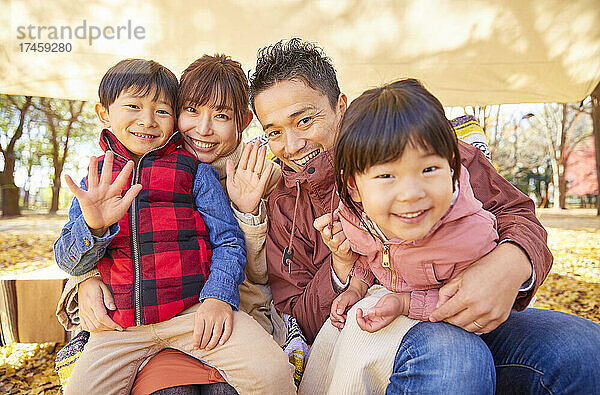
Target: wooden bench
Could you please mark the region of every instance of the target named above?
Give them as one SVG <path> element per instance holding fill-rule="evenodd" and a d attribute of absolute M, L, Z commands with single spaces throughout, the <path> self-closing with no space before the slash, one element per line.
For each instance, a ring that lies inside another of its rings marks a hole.
<path fill-rule="evenodd" d="M 2 346 L 16 342 L 28 343 L 33 342 L 37 343 L 48 342 L 63 342 L 67 340 L 67 333 L 59 323 L 55 315 L 56 306 L 62 291 L 67 276 L 55 265 L 24 274 L 4 276 L 0 275 L 0 341 Z"/>

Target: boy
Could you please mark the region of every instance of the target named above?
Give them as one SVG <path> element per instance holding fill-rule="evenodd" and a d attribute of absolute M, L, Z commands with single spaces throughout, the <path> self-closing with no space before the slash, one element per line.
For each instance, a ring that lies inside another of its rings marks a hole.
<path fill-rule="evenodd" d="M 91 158 L 87 178 L 79 189 L 68 176 L 67 184 L 75 196 L 69 215 L 69 221 L 55 244 L 55 254 L 58 265 L 72 275 L 82 275 L 97 267 L 103 280 L 113 292 L 116 309 L 110 313 L 112 319 L 126 329 L 122 332 L 93 332 L 65 388 L 65 393 L 128 393 L 138 368 L 147 358 L 167 347 L 179 349 L 223 370 L 225 378 L 240 392 L 273 387 L 273 382 L 288 383 L 292 390 L 291 366 L 285 363 L 285 356 L 257 323 L 244 313 L 236 312 L 239 304 L 239 285 L 242 281 L 245 262 L 244 240 L 230 209 L 215 170 L 208 165 L 198 164 L 194 156 L 181 147 L 182 139 L 179 133 L 173 134 L 178 84 L 172 72 L 155 62 L 128 58 L 111 67 L 101 81 L 99 89 L 100 102 L 95 110 L 104 128 L 100 143 L 106 153 L 103 159 Z M 278 350 L 283 361 L 266 360 L 251 366 L 243 356 L 262 356 L 264 352 Z M 265 378 L 265 362 L 274 375 Z"/>

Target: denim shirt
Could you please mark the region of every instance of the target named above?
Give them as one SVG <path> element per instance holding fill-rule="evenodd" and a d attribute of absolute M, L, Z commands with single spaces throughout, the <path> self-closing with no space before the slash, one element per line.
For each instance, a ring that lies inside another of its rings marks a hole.
<path fill-rule="evenodd" d="M 204 221 L 208 231 L 212 252 L 210 274 L 200 293 L 200 300 L 211 298 L 219 299 L 231 305 L 234 310 L 238 310 L 240 301 L 239 286 L 244 281 L 245 257 L 245 243 L 243 234 L 232 212 L 227 198 L 219 180 L 217 171 L 210 165 L 199 163 L 194 180 L 193 190 L 194 202 Z M 62 230 L 59 238 L 54 245 L 55 259 L 59 267 L 71 275 L 82 275 L 94 269 L 114 237 L 119 231 L 118 222 L 110 226 L 106 234 L 101 237 L 94 236 L 85 222 L 78 200 L 74 197 L 69 212 L 69 220 Z M 85 179 L 81 183 L 81 188 L 87 189 Z"/>

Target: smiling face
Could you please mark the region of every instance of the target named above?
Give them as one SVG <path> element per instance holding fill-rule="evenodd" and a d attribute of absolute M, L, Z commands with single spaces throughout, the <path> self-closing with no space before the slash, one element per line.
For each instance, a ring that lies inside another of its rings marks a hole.
<path fill-rule="evenodd" d="M 336 107 L 332 108 L 326 95 L 311 88 L 302 81 L 298 80 L 286 80 L 278 82 L 258 94 L 255 99 L 255 106 L 256 114 L 266 133 L 271 151 L 287 165 L 295 171 L 302 169 L 308 161 L 323 151 L 333 147 L 346 106 L 346 95 L 340 94 Z"/>
<path fill-rule="evenodd" d="M 220 109 L 210 105 L 193 105 L 189 103 L 183 106 L 178 118 L 178 128 L 185 137 L 186 145 L 186 149 L 195 154 L 199 161 L 206 163 L 211 163 L 219 158 L 230 154 L 237 146 L 239 141 L 233 110 L 228 107 Z"/>
<path fill-rule="evenodd" d="M 412 144 L 408 144 L 400 158 L 393 161 L 371 166 L 363 173 L 355 176 L 354 181 L 349 189 L 350 195 L 355 202 L 361 202 L 365 213 L 378 226 L 388 239 L 399 238 L 410 241 L 423 238 L 444 215 L 451 205 L 453 190 L 451 170 L 448 160 L 436 154 L 431 150 L 415 148 Z"/>
<path fill-rule="evenodd" d="M 174 110 L 167 100 L 165 95 L 161 93 L 155 101 L 155 92 L 149 92 L 145 95 L 141 96 L 134 94 L 135 90 L 129 89 L 121 93 L 106 110 L 101 104 L 96 104 L 96 112 L 101 122 L 105 128 L 110 128 L 112 132 L 130 153 L 133 160 L 137 162 L 141 156 L 147 152 L 163 145 L 171 136 L 174 130 Z"/>

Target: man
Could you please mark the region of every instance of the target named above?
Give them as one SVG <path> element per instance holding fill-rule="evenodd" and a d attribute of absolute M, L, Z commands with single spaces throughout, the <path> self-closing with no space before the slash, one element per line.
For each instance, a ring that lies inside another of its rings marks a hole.
<path fill-rule="evenodd" d="M 532 392 L 592 392 L 600 387 L 596 373 L 600 368 L 597 352 L 600 348 L 600 326 L 579 318 L 554 312 L 529 309 L 522 313 L 511 312 L 511 308 L 524 310 L 550 269 L 552 257 L 546 244 L 546 232 L 534 215 L 534 203 L 498 175 L 490 164 L 477 149 L 461 144 L 462 163 L 469 169 L 475 195 L 497 217 L 500 245 L 439 292 L 456 295 L 433 313 L 433 318 L 446 323 L 419 323 L 406 334 L 396 358 L 388 392 L 418 391 L 426 393 L 453 392 L 482 393 L 521 390 Z M 332 152 L 347 104 L 346 96 L 340 91 L 333 67 L 320 48 L 297 39 L 281 41 L 260 51 L 255 72 L 251 78 L 251 104 L 266 133 L 271 150 L 283 163 L 283 176 L 268 202 L 267 264 L 274 302 L 277 308 L 296 317 L 308 340 L 312 342 L 328 315 L 332 301 L 344 287 L 336 274 L 347 272 L 352 264 L 331 253 L 313 224 L 314 220 L 330 212 L 339 203 L 334 191 Z M 469 337 L 458 326 L 468 331 L 485 333 L 479 338 Z"/>

